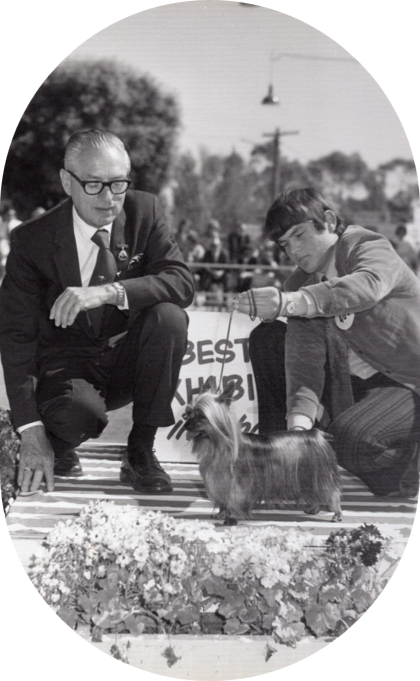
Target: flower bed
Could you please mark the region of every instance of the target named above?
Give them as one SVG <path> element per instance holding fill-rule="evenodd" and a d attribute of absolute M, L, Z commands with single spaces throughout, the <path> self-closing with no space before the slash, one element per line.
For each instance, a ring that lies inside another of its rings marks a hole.
<path fill-rule="evenodd" d="M 100 641 L 104 634 L 169 633 L 267 635 L 277 642 L 294 646 L 304 635 L 337 636 L 354 623 L 367 609 L 385 586 L 398 559 L 389 546 L 392 540 L 384 538 L 374 525 L 365 525 L 353 530 L 339 530 L 331 533 L 326 541 L 303 530 L 284 530 L 271 526 L 259 527 L 241 526 L 217 529 L 209 522 L 177 520 L 165 514 L 129 506 L 118 506 L 110 502 L 97 502 L 85 507 L 77 519 L 59 524 L 53 529 L 41 554 L 33 558 L 30 567 L 31 579 L 41 594 L 63 620 L 95 641 Z"/>
<path fill-rule="evenodd" d="M 6 511 L 10 502 L 16 496 L 17 482 L 17 459 L 20 446 L 20 441 L 12 425 L 10 417 L 10 413 L 7 409 L 0 408 L 0 472 L 1 494 L 3 509 Z"/>

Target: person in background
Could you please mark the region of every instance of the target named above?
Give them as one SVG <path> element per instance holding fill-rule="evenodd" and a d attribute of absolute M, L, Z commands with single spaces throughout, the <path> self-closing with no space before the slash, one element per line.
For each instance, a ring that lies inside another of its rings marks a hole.
<path fill-rule="evenodd" d="M 207 223 L 204 233 L 203 237 L 206 250 L 210 248 L 212 243 L 213 239 L 216 238 L 222 239 L 221 229 L 221 225 L 217 219 L 211 218 Z"/>
<path fill-rule="evenodd" d="M 259 249 L 259 254 L 257 260 L 257 265 L 252 276 L 250 284 L 252 288 L 259 288 L 267 286 L 276 286 L 281 287 L 281 283 L 278 275 L 279 265 L 275 258 L 275 245 L 268 239 L 263 239 Z M 258 268 L 259 265 L 272 268 L 270 270 Z"/>
<path fill-rule="evenodd" d="M 15 227 L 21 224 L 22 221 L 18 219 L 15 208 L 11 207 L 6 211 L 5 215 L 4 220 L 9 237 L 11 232 Z"/>
<path fill-rule="evenodd" d="M 415 272 L 417 272 L 419 261 L 418 256 L 412 244 L 407 240 L 407 229 L 405 225 L 398 225 L 395 231 L 395 237 L 392 241 L 395 250 L 405 263 Z"/>
<path fill-rule="evenodd" d="M 21 439 L 18 482 L 22 492 L 36 491 L 45 477 L 48 492 L 54 488 L 54 475 L 82 475 L 81 466 L 75 448 L 87 439 L 99 437 L 108 422 L 107 412 L 132 403 L 132 425 L 120 473 L 121 482 L 131 484 L 136 491 L 149 494 L 172 492 L 172 481 L 160 465 L 153 448 L 157 428 L 174 424 L 171 405 L 186 347 L 188 318 L 184 310 L 192 301 L 194 289 L 191 274 L 165 224 L 157 198 L 149 193 L 130 190 L 130 157 L 122 141 L 109 131 L 88 130 L 74 133 L 67 142 L 60 177 L 67 199 L 39 217 L 17 227 L 11 232 L 11 248 L 0 292 L 0 350 L 12 419 Z"/>
<path fill-rule="evenodd" d="M 188 241 L 188 234 L 191 228 L 191 222 L 187 219 L 182 219 L 179 224 L 175 234 L 175 239 L 185 261 L 189 251 L 190 245 Z"/>
<path fill-rule="evenodd" d="M 244 256 L 250 246 L 250 237 L 246 230 L 246 226 L 242 223 L 236 222 L 228 235 L 227 241 L 229 258 L 231 263 L 243 264 Z"/>
<path fill-rule="evenodd" d="M 187 236 L 186 261 L 189 263 L 193 263 L 202 261 L 204 257 L 205 253 L 205 249 L 201 242 L 197 233 L 195 230 L 189 230 Z"/>
<path fill-rule="evenodd" d="M 40 205 L 33 210 L 31 214 L 31 218 L 35 218 L 39 217 L 46 212 L 46 209 Z"/>
<path fill-rule="evenodd" d="M 201 288 L 203 291 L 224 292 L 226 283 L 226 269 L 202 269 L 201 276 Z M 202 260 L 203 263 L 223 264 L 227 264 L 229 260 L 228 256 L 222 245 L 220 237 L 216 233 L 212 238 Z"/>
<path fill-rule="evenodd" d="M 249 269 L 244 269 L 239 272 L 238 284 L 238 288 L 239 292 L 247 291 L 251 286 L 251 282 L 255 271 L 255 267 L 259 261 L 259 256 L 260 250 L 258 246 L 253 246 L 250 244 L 244 251 L 241 264 L 249 266 Z"/>
<path fill-rule="evenodd" d="M 332 433 L 339 464 L 362 479 L 375 495 L 416 497 L 419 487 L 420 398 L 420 281 L 398 255 L 385 237 L 356 225 L 346 226 L 331 205 L 313 188 L 306 188 L 281 193 L 268 211 L 265 224 L 265 234 L 283 248 L 296 267 L 285 283 L 285 293 L 272 286 L 237 295 L 233 305 L 240 312 L 260 317 L 264 322 L 250 333 L 250 354 L 257 385 L 261 431 L 266 433 L 281 429 L 304 430 L 318 425 Z M 279 317 L 288 319 L 286 325 Z"/>

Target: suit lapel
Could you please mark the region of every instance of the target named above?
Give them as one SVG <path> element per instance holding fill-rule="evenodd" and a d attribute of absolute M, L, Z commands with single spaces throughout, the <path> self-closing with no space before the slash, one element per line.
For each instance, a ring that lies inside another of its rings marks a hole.
<path fill-rule="evenodd" d="M 72 203 L 70 201 L 63 206 L 64 212 L 62 218 L 58 220 L 55 241 L 54 259 L 57 269 L 60 282 L 64 290 L 69 286 L 82 286 L 81 279 L 76 243 L 74 234 L 72 212 Z"/>

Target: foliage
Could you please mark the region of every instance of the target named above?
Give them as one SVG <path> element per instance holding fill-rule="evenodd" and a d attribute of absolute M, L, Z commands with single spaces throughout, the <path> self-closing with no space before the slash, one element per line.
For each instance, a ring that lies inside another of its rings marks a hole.
<path fill-rule="evenodd" d="M 358 153 L 346 154 L 336 151 L 321 158 L 304 163 L 288 159 L 283 153 L 279 159 L 280 187 L 282 191 L 305 186 L 312 186 L 320 190 L 349 224 L 353 222 L 364 224 L 363 219 L 369 219 L 369 226 L 374 226 L 380 231 L 383 224 L 408 223 L 412 218 L 412 202 L 418 199 L 418 186 L 413 162 L 396 159 L 375 169 L 370 169 Z M 210 154 L 202 150 L 199 162 L 189 155 L 181 157 L 175 170 L 174 199 L 176 222 L 189 218 L 199 232 L 203 231 L 205 222 L 210 217 L 218 218 L 226 234 L 234 222 L 261 225 L 272 200 L 273 145 L 271 141 L 254 146 L 248 162 L 235 152 L 225 156 Z"/>
<path fill-rule="evenodd" d="M 177 520 L 165 514 L 128 506 L 117 506 L 109 502 L 97 502 L 85 507 L 78 518 L 59 524 L 53 529 L 41 554 L 33 558 L 30 568 L 31 579 L 42 595 L 64 621 L 76 629 L 89 629 L 92 640 L 100 640 L 104 633 L 129 633 L 135 636 L 144 633 L 263 634 L 272 636 L 275 642 L 293 646 L 306 634 L 336 636 L 356 621 L 375 599 L 387 582 L 387 573 L 395 564 L 397 559 L 390 550 L 390 539 L 385 539 L 374 526 L 365 525 L 355 530 L 342 530 L 331 533 L 327 541 L 302 530 L 285 531 L 275 527 L 238 526 L 219 530 L 207 522 Z M 267 647 L 266 660 L 274 651 Z"/>
<path fill-rule="evenodd" d="M 62 166 L 63 148 L 70 134 L 77 130 L 94 127 L 109 130 L 120 136 L 129 149 L 132 162 L 132 187 L 157 193 L 167 179 L 176 134 L 179 124 L 178 107 L 172 95 L 164 94 L 151 77 L 142 74 L 131 68 L 105 60 L 66 61 L 52 72 L 38 90 L 25 111 L 15 133 L 6 162 L 3 181 L 6 193 L 17 209 L 28 211 L 36 206 L 51 207 L 63 198 L 58 172 Z"/>
<path fill-rule="evenodd" d="M 16 479 L 17 471 L 17 461 L 20 445 L 20 441 L 11 422 L 10 413 L 7 409 L 0 408 L 0 471 L 1 493 L 3 509 L 6 510 L 11 499 L 15 497 L 17 483 Z"/>

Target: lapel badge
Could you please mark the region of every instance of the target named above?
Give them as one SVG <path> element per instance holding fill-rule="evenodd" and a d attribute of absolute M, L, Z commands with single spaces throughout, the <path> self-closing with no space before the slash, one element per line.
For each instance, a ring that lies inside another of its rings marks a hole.
<path fill-rule="evenodd" d="M 130 261 L 128 267 L 129 270 L 133 269 L 135 267 L 142 261 L 144 253 L 140 253 L 133 257 Z"/>
<path fill-rule="evenodd" d="M 117 248 L 119 249 L 118 258 L 119 261 L 123 261 L 127 260 L 128 256 L 126 249 L 128 249 L 128 244 L 122 243 L 117 243 Z"/>
<path fill-rule="evenodd" d="M 347 330 L 352 327 L 354 320 L 355 316 L 354 312 L 349 314 L 345 314 L 337 315 L 335 317 L 335 322 L 338 328 L 342 329 L 343 330 Z"/>

